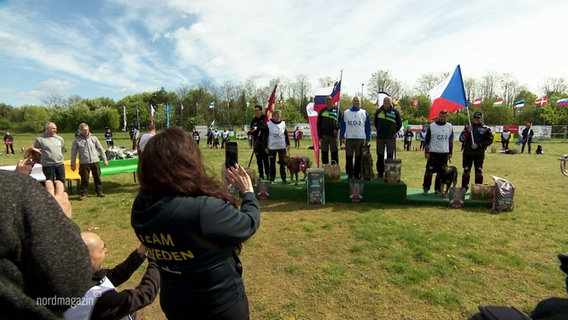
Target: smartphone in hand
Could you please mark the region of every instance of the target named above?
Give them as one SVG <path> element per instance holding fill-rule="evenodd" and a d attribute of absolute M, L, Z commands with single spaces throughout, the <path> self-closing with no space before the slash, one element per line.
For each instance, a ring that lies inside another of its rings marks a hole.
<path fill-rule="evenodd" d="M 238 144 L 239 143 L 230 141 L 225 144 L 225 160 L 226 166 L 227 168 L 233 166 L 237 163 L 238 163 Z"/>

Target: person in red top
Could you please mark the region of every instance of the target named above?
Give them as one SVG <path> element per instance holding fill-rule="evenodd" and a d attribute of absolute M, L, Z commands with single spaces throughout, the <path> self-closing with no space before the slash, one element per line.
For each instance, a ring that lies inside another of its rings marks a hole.
<path fill-rule="evenodd" d="M 302 138 L 302 131 L 298 128 L 300 127 L 296 127 L 295 132 L 294 130 L 293 136 L 295 144 L 295 148 L 299 148 L 300 147 L 300 143 Z"/>

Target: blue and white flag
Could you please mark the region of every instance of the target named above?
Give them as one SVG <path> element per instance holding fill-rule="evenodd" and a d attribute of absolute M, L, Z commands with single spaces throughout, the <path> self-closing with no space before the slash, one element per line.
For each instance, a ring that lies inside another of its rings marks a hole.
<path fill-rule="evenodd" d="M 173 107 L 169 104 L 167 104 L 166 115 L 166 127 L 169 128 L 170 128 L 170 116 L 171 112 L 173 109 Z"/>
<path fill-rule="evenodd" d="M 515 100 L 514 107 L 515 108 L 524 107 L 525 105 L 525 100 L 524 98 L 516 101 Z"/>
<path fill-rule="evenodd" d="M 209 104 L 209 108 L 214 108 L 215 106 L 215 102 L 213 101 Z"/>

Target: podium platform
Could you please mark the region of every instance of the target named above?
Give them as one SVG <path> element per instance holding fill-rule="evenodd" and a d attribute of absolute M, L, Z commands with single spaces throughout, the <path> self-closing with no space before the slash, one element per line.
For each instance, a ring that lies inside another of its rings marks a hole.
<path fill-rule="evenodd" d="M 362 180 L 359 182 L 364 184 L 363 194 L 363 198 L 361 202 L 408 205 L 448 206 L 448 198 L 437 195 L 432 191 L 426 195 L 423 194 L 422 188 L 408 188 L 406 184 L 402 181 L 398 183 L 387 183 L 382 180 L 375 180 L 368 181 Z M 300 180 L 296 186 L 295 183 L 287 184 L 276 182 L 270 185 L 269 196 L 269 200 L 284 201 L 294 201 L 307 203 L 307 188 L 306 181 Z M 350 185 L 346 179 L 342 179 L 341 182 L 325 182 L 325 201 L 327 204 L 337 202 L 349 203 Z M 476 207 L 491 208 L 491 202 L 477 201 L 469 200 L 469 193 L 466 193 L 465 199 L 465 207 Z M 255 193 L 258 193 L 258 188 L 255 186 Z"/>

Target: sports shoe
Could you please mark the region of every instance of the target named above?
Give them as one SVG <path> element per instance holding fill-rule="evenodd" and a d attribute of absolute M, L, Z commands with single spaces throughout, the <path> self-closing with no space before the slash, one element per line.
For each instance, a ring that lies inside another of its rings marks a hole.
<path fill-rule="evenodd" d="M 105 196 L 105 194 L 103 193 L 99 193 L 97 196 L 101 198 L 104 198 Z"/>
<path fill-rule="evenodd" d="M 284 179 L 283 181 L 282 179 L 282 183 L 285 184 L 289 184 L 289 182 L 288 181 Z"/>
<path fill-rule="evenodd" d="M 82 201 L 87 199 L 87 195 L 81 195 L 79 199 L 80 200 Z"/>
<path fill-rule="evenodd" d="M 423 194 L 426 195 L 428 194 L 429 189 L 427 188 L 423 188 Z"/>

